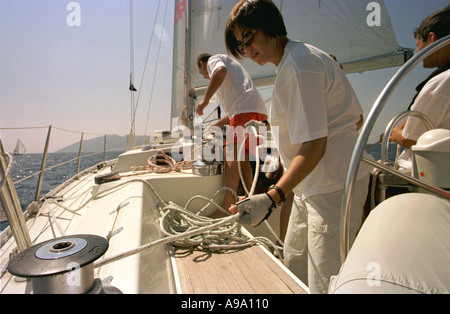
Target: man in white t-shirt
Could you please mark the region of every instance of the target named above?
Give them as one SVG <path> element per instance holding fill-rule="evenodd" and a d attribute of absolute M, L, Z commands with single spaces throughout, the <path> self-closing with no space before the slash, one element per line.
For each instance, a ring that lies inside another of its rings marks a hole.
<path fill-rule="evenodd" d="M 362 114 L 362 110 L 354 92 L 343 71 L 339 68 L 338 64 L 322 51 L 308 44 L 292 41 L 286 44 L 284 56 L 277 68 L 277 77 L 274 90 L 273 101 L 270 112 L 271 124 L 279 127 L 279 144 L 280 152 L 285 168 L 290 165 L 303 143 L 311 141 L 318 138 L 327 137 L 327 148 L 326 152 L 312 173 L 305 178 L 296 188 L 295 193 L 305 199 L 311 196 L 341 190 L 344 186 L 343 178 L 346 178 L 349 163 L 358 135 L 356 124 Z M 368 174 L 361 172 L 360 177 Z M 315 83 L 325 82 L 321 85 Z"/>
<path fill-rule="evenodd" d="M 213 56 L 209 54 L 203 54 L 198 57 L 197 62 L 199 73 L 206 79 L 210 80 L 209 84 L 203 99 L 199 103 L 196 110 L 197 114 L 202 115 L 204 110 L 208 105 L 214 94 L 218 96 L 220 102 L 226 112 L 226 116 L 212 126 L 221 128 L 226 125 L 229 125 L 227 133 L 225 145 L 226 166 L 225 181 L 225 186 L 237 191 L 239 183 L 239 175 L 238 162 L 241 162 L 241 168 L 245 183 L 249 191 L 252 183 L 253 175 L 248 156 L 254 153 L 255 147 L 250 147 L 249 143 L 255 143 L 257 140 L 249 139 L 245 144 L 245 158 L 238 156 L 239 148 L 238 143 L 242 143 L 246 135 L 245 124 L 249 121 L 253 120 L 264 121 L 267 119 L 267 111 L 263 99 L 246 70 L 245 70 L 241 64 L 229 56 L 224 54 L 218 54 Z M 226 190 L 222 207 L 223 209 L 228 210 L 231 205 L 235 203 L 234 195 L 230 192 Z"/>
<path fill-rule="evenodd" d="M 252 196 L 232 207 L 231 211 L 239 211 L 241 215 L 238 221 L 243 224 L 254 226 L 266 219 L 276 207 L 284 202 L 288 193 L 293 191 L 295 196 L 284 246 L 284 259 L 289 269 L 308 285 L 312 293 L 326 293 L 330 277 L 338 273 L 341 265 L 339 248 L 340 216 L 345 183 L 352 154 L 358 135 L 357 129 L 361 121 L 362 109 L 342 69 L 327 53 L 307 44 L 289 40 L 281 13 L 274 3 L 268 0 L 248 0 L 239 2 L 231 12 L 226 28 L 226 43 L 228 51 L 236 57 L 246 56 L 259 65 L 271 63 L 277 67 L 277 74 L 270 113 L 272 132 L 279 130 L 279 134 L 274 136 L 286 171 L 279 181 L 265 193 Z M 354 239 L 361 222 L 362 210 L 367 196 L 370 167 L 363 162 L 359 169 L 352 206 L 350 240 Z"/>
<path fill-rule="evenodd" d="M 284 55 L 277 68 L 277 73 L 270 116 L 272 126 L 278 126 L 280 134 L 276 136 L 283 164 L 288 169 L 304 144 L 322 138 L 326 138 L 326 149 L 323 156 L 313 170 L 294 189 L 296 197 L 290 220 L 285 243 L 285 256 L 288 260 L 288 267 L 301 278 L 305 278 L 304 269 L 305 255 L 301 248 L 308 247 L 308 251 L 315 263 L 320 261 L 321 264 L 312 265 L 311 259 L 308 268 L 316 267 L 322 270 L 309 275 L 310 288 L 315 292 L 326 292 L 327 280 L 319 277 L 325 274 L 331 274 L 340 268 L 339 251 L 339 234 L 340 210 L 344 186 L 352 153 L 358 136 L 356 124 L 362 114 L 362 110 L 354 92 L 345 75 L 336 62 L 329 58 L 328 54 L 308 44 L 291 41 L 286 44 Z M 360 167 L 352 214 L 351 235 L 353 240 L 360 225 L 362 214 L 362 205 L 366 202 L 369 166 L 363 163 Z M 302 238 L 298 234 L 306 234 Z"/>
<path fill-rule="evenodd" d="M 420 112 L 426 115 L 436 128 L 450 129 L 450 46 L 448 45 L 435 52 L 425 59 L 423 64 L 425 68 L 439 68 L 417 87 L 418 94 L 415 97 L 409 109 Z M 444 37 L 450 33 L 450 5 L 445 8 L 432 14 L 424 20 L 415 33 L 417 50 L 420 51 L 429 45 Z M 416 144 L 419 137 L 427 131 L 425 124 L 417 118 L 413 117 L 409 117 L 403 124 L 393 130 L 390 140 L 399 144 L 406 148 L 399 158 L 399 166 L 404 169 L 411 169 L 412 165 L 411 147 Z"/>

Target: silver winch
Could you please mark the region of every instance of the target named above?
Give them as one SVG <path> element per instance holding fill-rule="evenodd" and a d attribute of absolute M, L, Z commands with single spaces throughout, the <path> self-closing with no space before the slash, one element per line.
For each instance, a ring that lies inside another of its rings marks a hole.
<path fill-rule="evenodd" d="M 110 293 L 120 293 L 119 290 L 113 287 L 103 287 L 102 281 L 94 276 L 94 261 L 101 257 L 107 250 L 109 246 L 108 241 L 101 237 L 93 235 L 72 235 L 50 240 L 31 247 L 25 250 L 10 260 L 7 268 L 10 273 L 16 276 L 31 279 L 34 294 L 61 294 Z"/>
<path fill-rule="evenodd" d="M 223 166 L 221 162 L 214 161 L 210 162 L 205 160 L 197 160 L 197 161 L 193 163 L 193 173 L 194 175 L 205 176 L 210 176 L 217 175 L 222 173 L 222 166 Z"/>

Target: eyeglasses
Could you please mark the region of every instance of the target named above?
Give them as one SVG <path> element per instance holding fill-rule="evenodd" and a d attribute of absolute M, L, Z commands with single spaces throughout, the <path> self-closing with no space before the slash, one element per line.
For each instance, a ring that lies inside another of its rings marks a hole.
<path fill-rule="evenodd" d="M 241 42 L 239 43 L 238 44 L 237 48 L 240 53 L 245 54 L 244 49 L 252 44 L 253 40 L 254 40 L 255 34 L 258 31 L 256 30 L 251 30 L 247 32 L 244 31 L 243 34 L 243 38 Z"/>

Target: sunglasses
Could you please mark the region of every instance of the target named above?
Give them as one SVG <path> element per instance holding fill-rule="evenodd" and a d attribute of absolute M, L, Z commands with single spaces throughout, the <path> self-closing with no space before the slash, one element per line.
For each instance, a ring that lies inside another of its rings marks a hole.
<path fill-rule="evenodd" d="M 254 40 L 255 34 L 258 31 L 256 30 L 251 30 L 247 32 L 245 30 L 243 33 L 243 38 L 241 42 L 239 43 L 238 44 L 237 48 L 240 53 L 245 54 L 244 49 L 252 44 L 253 40 Z"/>

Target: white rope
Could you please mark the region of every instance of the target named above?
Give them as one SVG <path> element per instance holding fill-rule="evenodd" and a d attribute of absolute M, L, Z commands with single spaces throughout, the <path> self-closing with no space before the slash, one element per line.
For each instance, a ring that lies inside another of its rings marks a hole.
<path fill-rule="evenodd" d="M 242 184 L 248 196 L 252 196 L 254 194 L 257 182 L 259 177 L 260 165 L 260 160 L 259 149 L 263 147 L 265 138 L 261 135 L 258 134 L 256 128 L 253 126 L 249 127 L 257 139 L 262 139 L 263 143 L 257 146 L 255 150 L 256 158 L 256 165 L 254 178 L 252 184 L 251 189 L 249 192 L 246 186 L 244 178 L 242 172 L 241 165 L 239 162 L 238 165 L 239 173 Z M 284 242 L 280 239 L 278 235 L 273 229 L 266 219 L 264 223 L 274 238 L 284 247 Z M 247 133 L 244 140 L 241 145 L 239 151 L 239 156 L 241 155 L 245 146 L 246 141 L 248 140 L 249 134 Z"/>
<path fill-rule="evenodd" d="M 180 172 L 183 170 L 187 170 L 192 169 L 193 165 L 193 161 L 183 161 L 177 162 L 171 157 L 166 154 L 161 150 L 151 156 L 150 156 L 147 162 L 147 165 L 143 166 L 132 166 L 131 170 L 135 172 L 140 171 L 145 171 L 145 173 L 167 173 L 175 171 L 176 172 Z M 166 165 L 158 165 L 158 163 L 162 163 Z M 137 174 L 132 174 L 131 177 Z"/>
<path fill-rule="evenodd" d="M 196 247 L 216 252 L 227 250 L 236 250 L 252 246 L 259 243 L 267 248 L 271 246 L 276 250 L 278 250 L 270 240 L 261 237 L 249 238 L 241 232 L 242 226 L 237 223 L 240 214 L 235 215 L 223 218 L 215 219 L 198 215 L 206 208 L 201 208 L 198 214 L 186 209 L 194 199 L 199 198 L 204 199 L 218 208 L 222 208 L 212 200 L 225 188 L 223 188 L 214 195 L 213 199 L 209 200 L 202 196 L 195 196 L 189 200 L 184 208 L 172 202 L 166 203 L 161 199 L 160 208 L 161 217 L 160 220 L 160 230 L 166 237 L 146 244 L 139 247 L 113 256 L 98 262 L 93 265 L 97 268 L 122 259 L 142 252 L 159 245 L 171 243 L 173 245 L 179 247 Z M 151 185 L 147 184 L 153 192 L 155 192 Z"/>
<path fill-rule="evenodd" d="M 227 250 L 236 250 L 246 248 L 258 244 L 265 246 L 267 249 L 271 246 L 280 253 L 275 245 L 268 239 L 261 237 L 249 238 L 241 232 L 241 225 L 237 223 L 240 214 L 218 219 L 213 219 L 197 215 L 171 202 L 168 204 L 164 204 L 160 210 L 162 214 L 160 221 L 160 228 L 162 232 L 166 237 L 118 254 L 94 263 L 94 269 L 134 255 L 157 246 L 170 243 L 175 246 L 180 247 L 197 247 L 215 252 Z"/>
<path fill-rule="evenodd" d="M 256 158 L 256 167 L 254 179 L 252 183 L 251 189 L 252 190 L 248 191 L 242 172 L 241 165 L 242 164 L 238 163 L 238 168 L 241 181 L 245 191 L 248 196 L 252 196 L 254 193 L 259 176 L 260 162 L 259 149 L 263 147 L 264 143 L 263 141 L 263 144 L 258 145 L 255 150 Z M 241 144 L 239 150 L 239 156 L 241 156 L 245 147 L 245 144 L 249 137 L 249 136 L 248 132 L 245 137 L 243 142 Z M 261 135 L 258 135 L 255 127 L 253 126 L 252 125 L 251 129 L 257 139 L 262 139 L 264 142 L 265 138 Z"/>
<path fill-rule="evenodd" d="M 218 222 L 212 225 L 187 232 L 182 234 L 171 236 L 154 241 L 125 252 L 120 253 L 107 259 L 94 263 L 94 269 L 116 261 L 139 253 L 158 245 L 166 244 L 183 239 L 189 237 L 197 235 L 210 230 L 213 228 L 217 228 L 229 223 L 236 221 L 238 219 L 238 215 L 225 218 Z"/>

